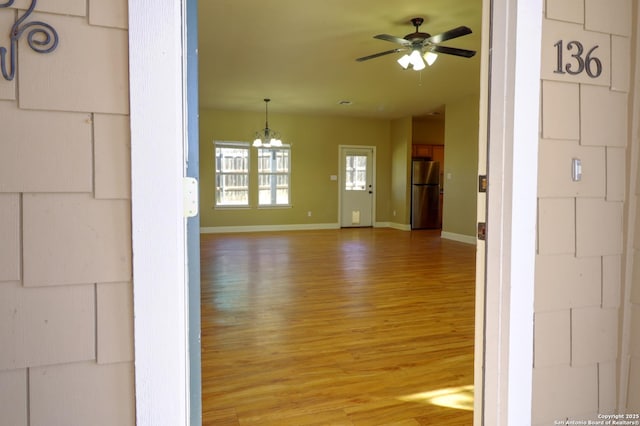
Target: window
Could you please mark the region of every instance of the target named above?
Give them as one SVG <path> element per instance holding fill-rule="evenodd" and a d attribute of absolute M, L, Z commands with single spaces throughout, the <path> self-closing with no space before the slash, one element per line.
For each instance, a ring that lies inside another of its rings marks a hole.
<path fill-rule="evenodd" d="M 216 206 L 249 206 L 249 147 L 248 143 L 215 142 L 216 182 Z"/>
<path fill-rule="evenodd" d="M 290 147 L 280 147 L 276 148 L 258 148 L 258 157 L 259 205 L 264 206 L 289 205 L 290 185 Z"/>
<path fill-rule="evenodd" d="M 215 203 L 216 207 L 248 207 L 258 199 L 258 206 L 290 206 L 290 146 L 267 148 L 252 149 L 248 142 L 229 142 L 215 141 L 215 176 L 216 188 Z M 255 160 L 257 164 L 257 169 L 250 166 Z"/>
<path fill-rule="evenodd" d="M 366 190 L 367 174 L 367 155 L 346 155 L 345 190 L 362 191 Z"/>

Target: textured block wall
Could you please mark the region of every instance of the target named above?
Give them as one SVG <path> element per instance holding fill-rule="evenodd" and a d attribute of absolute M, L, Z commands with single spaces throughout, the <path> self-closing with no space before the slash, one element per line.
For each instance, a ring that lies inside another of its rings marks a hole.
<path fill-rule="evenodd" d="M 135 396 L 133 366 L 133 311 L 131 279 L 131 252 L 127 0 L 39 0 L 37 9 L 26 22 L 38 20 L 49 24 L 59 33 L 59 46 L 50 54 L 37 54 L 28 47 L 25 36 L 20 40 L 16 78 L 10 82 L 0 77 L 0 280 L 0 426 L 134 425 L 135 421 Z M 0 9 L 0 46 L 9 47 L 9 32 L 14 21 L 23 14 L 31 1 L 19 0 L 10 8 Z"/>
<path fill-rule="evenodd" d="M 539 155 L 538 210 L 538 243 L 536 260 L 533 392 L 533 425 L 548 425 L 556 421 L 597 419 L 597 414 L 618 413 L 618 366 L 621 339 L 620 316 L 625 233 L 624 219 L 628 136 L 628 104 L 631 62 L 632 0 L 546 0 L 543 22 L 542 59 L 542 102 Z M 582 163 L 582 180 L 572 181 L 572 159 L 580 159 Z M 579 41 L 585 50 L 579 55 L 577 46 L 569 46 L 570 41 Z M 575 54 L 585 62 L 581 73 L 579 60 Z M 600 61 L 601 71 L 592 57 Z"/>
<path fill-rule="evenodd" d="M 630 218 L 630 220 L 635 219 L 635 233 L 632 237 L 632 252 L 628 258 L 631 258 L 633 266 L 630 281 L 629 298 L 628 302 L 630 319 L 628 332 L 630 341 L 629 342 L 628 351 L 622 354 L 626 363 L 628 358 L 629 377 L 628 390 L 626 401 L 621 401 L 630 413 L 640 413 L 640 155 L 636 158 L 631 159 L 636 162 L 637 175 L 630 177 L 635 180 L 635 189 L 630 203 L 635 203 L 635 218 Z M 640 133 L 632 134 L 632 141 L 636 144 L 640 145 Z M 640 74 L 640 71 L 636 70 L 636 80 Z"/>

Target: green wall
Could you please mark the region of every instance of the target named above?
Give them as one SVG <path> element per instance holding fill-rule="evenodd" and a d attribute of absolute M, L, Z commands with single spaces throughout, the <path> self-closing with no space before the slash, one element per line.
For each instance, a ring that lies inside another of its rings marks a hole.
<path fill-rule="evenodd" d="M 479 112 L 479 97 L 471 96 L 446 105 L 445 140 L 444 205 L 443 210 L 443 232 L 468 236 L 476 236 L 477 187 Z"/>
<path fill-rule="evenodd" d="M 392 160 L 391 171 L 391 221 L 397 224 L 404 225 L 408 225 L 410 220 L 410 173 L 412 138 L 412 122 L 411 118 L 403 118 L 391 121 L 391 155 Z M 395 210 L 395 216 L 392 214 Z"/>
<path fill-rule="evenodd" d="M 255 193 L 250 208 L 215 208 L 214 150 L 213 145 L 214 140 L 229 141 L 252 141 L 255 131 L 264 127 L 264 113 L 211 110 L 200 110 L 200 185 L 201 227 L 235 226 L 303 225 L 308 224 L 338 224 L 338 182 L 330 180 L 331 175 L 339 175 L 339 145 L 363 145 L 376 146 L 376 222 L 390 221 L 391 165 L 390 140 L 390 122 L 385 120 L 339 117 L 325 117 L 269 113 L 269 126 L 279 132 L 284 143 L 291 144 L 291 207 L 257 209 Z M 310 210 L 313 216 L 308 216 Z"/>
<path fill-rule="evenodd" d="M 410 117 L 393 120 L 269 113 L 270 126 L 279 132 L 284 142 L 291 144 L 291 207 L 257 209 L 255 193 L 250 208 L 214 208 L 215 189 L 213 141 L 251 141 L 256 130 L 264 126 L 264 113 L 212 110 L 201 110 L 200 115 L 200 184 L 201 226 L 205 228 L 224 226 L 338 225 L 338 207 L 339 199 L 338 182 L 330 180 L 331 175 L 339 175 L 339 145 L 376 146 L 376 222 L 408 226 L 410 211 L 410 171 L 411 147 L 416 130 Z M 444 129 L 445 161 L 443 232 L 473 237 L 476 232 L 476 223 L 479 97 L 472 96 L 447 105 Z"/>

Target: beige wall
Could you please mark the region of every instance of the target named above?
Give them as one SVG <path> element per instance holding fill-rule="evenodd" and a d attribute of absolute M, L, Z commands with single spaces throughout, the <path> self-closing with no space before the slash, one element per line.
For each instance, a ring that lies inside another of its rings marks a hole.
<path fill-rule="evenodd" d="M 339 176 L 339 145 L 363 145 L 376 147 L 376 218 L 377 222 L 390 220 L 391 205 L 390 192 L 390 124 L 388 120 L 338 117 L 323 117 L 269 113 L 270 126 L 281 134 L 284 143 L 291 144 L 291 208 L 256 209 L 254 200 L 252 208 L 234 209 L 214 208 L 215 201 L 214 158 L 213 141 L 250 141 L 264 123 L 264 113 L 256 113 L 204 110 L 200 113 L 201 227 L 281 225 L 315 225 L 319 224 L 334 225 L 338 224 L 338 182 L 330 179 L 331 175 Z M 310 210 L 313 216 L 308 216 Z"/>
<path fill-rule="evenodd" d="M 633 85 L 631 85 L 632 94 L 631 125 L 632 130 L 630 142 L 629 159 L 630 169 L 628 187 L 630 188 L 627 215 L 627 233 L 628 237 L 625 241 L 627 250 L 623 264 L 627 264 L 623 274 L 624 280 L 624 286 L 622 290 L 623 324 L 621 340 L 623 350 L 621 354 L 621 367 L 622 379 L 628 379 L 628 383 L 623 382 L 623 386 L 627 386 L 627 395 L 618 404 L 630 413 L 640 413 L 640 242 L 640 134 L 638 127 L 640 114 L 638 101 L 640 101 L 640 87 L 636 84 L 640 80 L 638 33 L 638 3 L 634 1 L 633 16 L 633 38 L 631 43 L 635 68 L 632 74 Z"/>
<path fill-rule="evenodd" d="M 270 113 L 270 126 L 279 132 L 285 143 L 292 144 L 291 192 L 292 208 L 256 209 L 254 199 L 252 208 L 215 208 L 213 141 L 249 141 L 264 122 L 264 114 L 259 113 L 204 110 L 200 112 L 201 222 L 202 228 L 256 226 L 299 226 L 338 225 L 338 182 L 329 180 L 331 175 L 338 175 L 338 145 L 370 145 L 376 147 L 376 222 L 404 228 L 409 224 L 410 207 L 409 168 L 414 135 L 424 135 L 425 131 L 444 136 L 445 125 L 441 122 L 427 126 L 423 125 L 417 134 L 413 129 L 414 123 L 410 117 L 391 121 L 364 118 L 326 117 Z M 472 96 L 447 107 L 446 168 L 453 178 L 444 182 L 449 191 L 444 200 L 445 231 L 469 237 L 475 236 L 475 213 L 479 98 Z"/>
<path fill-rule="evenodd" d="M 127 46 L 127 1 L 68 0 L 63 2 L 43 2 L 41 11 L 28 19 L 45 21 L 56 29 L 60 39 L 58 48 L 50 54 L 37 54 L 28 48 L 25 34 L 20 42 L 17 78 L 10 83 L 0 78 L 0 263 L 0 390 L 1 424 L 14 426 L 65 425 L 134 425 L 133 326 L 131 279 L 130 184 Z M 0 27 L 6 35 L 20 10 L 0 8 Z M 2 37 L 0 45 L 7 46 L 8 39 Z"/>
<path fill-rule="evenodd" d="M 543 28 L 542 59 L 542 115 L 539 151 L 538 208 L 538 253 L 536 259 L 533 394 L 533 424 L 546 425 L 555 420 L 574 419 L 578 420 L 597 419 L 597 415 L 617 413 L 626 403 L 618 399 L 619 384 L 626 383 L 627 376 L 619 377 L 621 333 L 621 307 L 625 228 L 626 192 L 628 183 L 626 169 L 629 153 L 627 122 L 632 23 L 631 0 L 622 0 L 613 2 L 589 0 L 581 1 L 547 0 Z M 591 78 L 584 72 L 578 75 L 555 73 L 558 57 L 555 42 L 576 40 L 585 44 L 585 51 L 596 45 L 593 55 L 602 60 L 603 72 L 599 77 Z M 582 159 L 583 174 L 581 182 L 571 181 L 571 163 L 573 158 Z M 638 412 L 640 382 L 635 378 L 629 391 L 637 396 L 628 409 Z M 632 375 L 638 377 L 640 369 L 636 350 Z"/>
<path fill-rule="evenodd" d="M 640 222 L 640 184 L 640 158 L 637 156 L 632 160 L 635 164 L 635 187 L 632 198 L 635 209 L 635 221 L 634 227 L 635 231 L 633 235 L 631 249 L 626 258 L 632 265 L 631 269 L 627 267 L 626 271 L 631 271 L 627 284 L 624 300 L 626 312 L 627 327 L 623 329 L 623 341 L 625 349 L 622 354 L 621 361 L 624 368 L 622 372 L 628 371 L 628 392 L 625 400 L 620 401 L 620 405 L 626 408 L 627 412 L 634 413 L 640 413 L 640 267 Z M 635 134 L 633 139 L 635 147 L 640 145 L 639 135 Z"/>
<path fill-rule="evenodd" d="M 444 180 L 443 233 L 474 237 L 476 233 L 477 179 L 478 161 L 479 96 L 471 96 L 447 105 L 446 110 L 445 133 L 445 160 Z"/>
<path fill-rule="evenodd" d="M 411 118 L 404 118 L 391 121 L 391 210 L 392 220 L 393 224 L 409 226 L 410 220 L 411 188 L 410 190 L 411 173 L 411 169 L 412 123 Z"/>

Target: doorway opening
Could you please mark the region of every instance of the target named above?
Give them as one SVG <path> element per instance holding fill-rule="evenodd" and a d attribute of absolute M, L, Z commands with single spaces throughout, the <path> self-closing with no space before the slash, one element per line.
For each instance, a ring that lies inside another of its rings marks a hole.
<path fill-rule="evenodd" d="M 341 146 L 339 173 L 340 178 L 339 217 L 339 225 L 342 227 L 357 227 L 372 226 L 375 222 L 375 204 L 376 188 L 372 185 L 375 180 L 375 174 L 370 177 L 366 175 L 370 172 L 374 174 L 374 168 L 367 165 L 371 160 L 371 165 L 375 165 L 375 148 L 371 153 L 363 152 L 351 152 L 343 151 Z M 359 196 L 364 194 L 369 203 L 366 203 L 361 199 L 354 201 L 349 196 L 355 194 L 357 191 Z M 348 168 L 351 168 L 352 176 L 348 175 Z M 346 189 L 347 185 L 351 185 L 351 189 Z M 354 147 L 357 149 L 363 149 L 363 147 Z M 364 170 L 361 163 L 365 164 Z M 363 173 L 364 172 L 364 178 L 360 177 Z M 355 204 L 351 204 L 352 200 Z"/>
<path fill-rule="evenodd" d="M 177 164 L 182 152 L 181 139 L 184 129 L 184 116 L 177 106 L 183 81 L 179 72 L 185 55 L 179 48 L 181 41 L 181 1 L 162 0 L 162 7 L 147 8 L 143 3 L 129 2 L 129 14 L 132 152 L 132 214 L 135 231 L 133 235 L 136 383 L 136 409 L 139 420 L 151 424 L 160 423 L 185 424 L 188 391 L 185 387 L 187 373 L 186 326 L 187 306 L 177 290 L 184 290 L 184 251 L 181 178 L 184 174 L 183 164 Z M 514 425 L 530 410 L 531 360 L 520 352 L 530 353 L 529 339 L 508 341 L 511 335 L 529 337 L 530 325 L 525 324 L 527 315 L 502 303 L 504 298 L 515 297 L 502 290 L 513 282 L 529 284 L 529 271 L 510 267 L 522 260 L 529 264 L 529 248 L 513 247 L 511 243 L 530 227 L 513 208 L 513 194 L 531 198 L 528 189 L 536 184 L 535 164 L 531 156 L 521 155 L 514 161 L 514 139 L 522 147 L 528 147 L 530 134 L 537 137 L 537 93 L 528 93 L 539 81 L 539 68 L 531 65 L 532 58 L 538 59 L 537 51 L 540 47 L 539 21 L 543 10 L 541 1 L 519 1 L 516 7 L 506 0 L 484 0 L 483 7 L 486 20 L 485 30 L 493 32 L 492 82 L 491 98 L 502 103 L 499 108 L 492 109 L 487 121 L 496 131 L 509 129 L 489 145 L 492 159 L 489 188 L 505 188 L 510 193 L 487 200 L 490 224 L 487 230 L 488 241 L 496 241 L 488 255 L 486 276 L 496 278 L 486 290 L 491 299 L 486 304 L 503 307 L 500 311 L 491 311 L 492 323 L 479 332 L 487 334 L 486 342 L 478 347 L 491 358 L 484 381 L 486 406 L 495 411 L 484 415 L 487 424 L 507 424 L 504 412 L 494 412 L 499 408 L 512 407 Z M 489 79 L 487 63 L 481 80 L 486 83 Z M 521 302 L 532 303 L 532 296 L 523 295 Z M 518 218 L 518 223 L 503 223 L 506 219 Z M 515 55 L 516 51 L 530 52 L 528 55 Z M 518 231 L 503 235 L 502 229 Z M 511 185 L 513 176 L 518 178 L 517 184 Z M 486 291 L 479 280 L 479 292 Z M 515 121 L 513 111 L 521 111 Z M 523 371 L 524 376 L 508 374 Z M 484 266 L 484 257 L 476 264 Z M 510 313 L 520 320 L 513 322 Z M 491 13 L 491 28 L 487 25 Z"/>
<path fill-rule="evenodd" d="M 375 190 L 374 186 L 375 178 L 375 147 L 339 146 L 340 155 L 339 196 L 339 214 L 341 227 L 371 227 L 375 222 Z"/>

